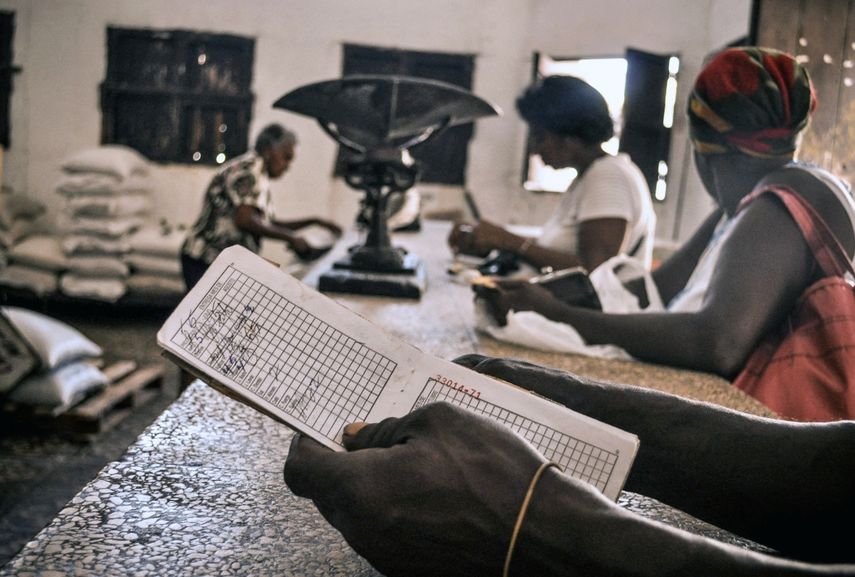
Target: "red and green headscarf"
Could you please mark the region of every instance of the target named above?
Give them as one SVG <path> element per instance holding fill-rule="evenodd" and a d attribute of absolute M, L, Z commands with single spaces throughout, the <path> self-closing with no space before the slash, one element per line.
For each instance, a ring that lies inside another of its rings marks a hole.
<path fill-rule="evenodd" d="M 757 157 L 770 158 L 784 158 L 792 156 L 796 148 L 799 133 L 807 126 L 810 115 L 816 107 L 815 93 L 807 72 L 792 56 L 772 49 L 752 47 L 729 48 L 717 54 L 704 68 L 699 75 L 689 99 L 690 136 L 696 151 L 703 154 L 731 152 L 735 151 Z"/>

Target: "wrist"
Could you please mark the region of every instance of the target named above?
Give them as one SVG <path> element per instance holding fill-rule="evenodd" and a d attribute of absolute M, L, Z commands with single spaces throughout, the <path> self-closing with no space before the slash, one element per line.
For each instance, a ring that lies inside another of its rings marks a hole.
<path fill-rule="evenodd" d="M 592 532 L 590 526 L 591 512 L 588 505 L 596 496 L 590 495 L 594 490 L 575 481 L 553 468 L 544 472 L 535 491 L 517 541 L 513 560 L 509 572 L 509 576 L 532 575 L 556 575 L 573 574 L 580 570 L 588 574 L 606 574 L 598 554 L 592 551 L 598 539 L 611 539 L 607 533 Z"/>
<path fill-rule="evenodd" d="M 535 239 L 532 237 L 526 237 L 513 235 L 506 244 L 506 250 L 515 254 L 520 257 L 525 257 L 526 254 L 535 243 Z"/>
<path fill-rule="evenodd" d="M 730 548 L 718 542 L 669 527 L 626 510 L 609 500 L 590 485 L 552 469 L 544 473 L 535 491 L 519 536 L 509 573 L 511 577 L 526 575 L 546 576 L 575 574 L 650 577 L 663 575 L 732 576 L 777 574 L 789 562 L 771 558 L 766 559 Z"/>

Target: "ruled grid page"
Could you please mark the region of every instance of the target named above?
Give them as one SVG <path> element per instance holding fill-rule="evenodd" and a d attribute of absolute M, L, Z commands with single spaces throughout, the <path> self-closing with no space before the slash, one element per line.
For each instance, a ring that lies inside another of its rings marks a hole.
<path fill-rule="evenodd" d="M 520 434 L 549 459 L 558 462 L 568 474 L 592 484 L 612 499 L 617 499 L 639 445 L 636 437 L 515 387 L 419 351 L 239 246 L 226 249 L 158 332 L 158 342 L 164 349 L 251 405 L 261 409 L 333 449 L 340 451 L 343 426 L 356 421 L 375 422 L 390 416 L 401 416 L 429 402 L 445 401 L 498 421 Z"/>

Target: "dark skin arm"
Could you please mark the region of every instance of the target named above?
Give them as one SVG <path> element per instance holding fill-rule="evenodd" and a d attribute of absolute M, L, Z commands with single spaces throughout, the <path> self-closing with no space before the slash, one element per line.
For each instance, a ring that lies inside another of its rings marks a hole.
<path fill-rule="evenodd" d="M 627 221 L 619 218 L 603 218 L 584 221 L 579 226 L 578 254 L 545 247 L 538 245 L 534 239 L 512 233 L 504 228 L 489 221 L 482 220 L 475 224 L 467 223 L 458 223 L 453 227 L 447 242 L 454 252 L 476 256 L 486 256 L 490 251 L 495 249 L 513 253 L 538 269 L 549 267 L 555 270 L 581 266 L 590 271 L 619 252 L 627 231 Z"/>
<path fill-rule="evenodd" d="M 607 314 L 597 311 L 568 306 L 553 298 L 542 287 L 522 285 L 507 291 L 495 291 L 495 310 L 534 310 L 555 321 L 570 323 L 589 344 L 616 344 L 638 359 L 715 373 L 730 378 L 739 370 L 761 336 L 783 321 L 798 297 L 816 275 L 814 258 L 797 227 L 781 204 L 774 197 L 762 196 L 747 208 L 724 246 L 701 309 L 690 313 Z"/>
<path fill-rule="evenodd" d="M 855 474 L 855 422 L 803 423 L 764 419 L 640 387 L 599 383 L 565 372 L 520 361 L 468 355 L 455 361 L 479 372 L 517 384 L 589 416 L 639 435 L 640 447 L 625 489 L 661 500 L 716 525 L 769 546 L 795 558 L 855 563 L 855 552 L 850 545 L 850 531 L 838 529 L 855 516 L 855 496 L 850 488 Z"/>
<path fill-rule="evenodd" d="M 513 524 L 532 475 L 543 459 L 530 445 L 504 427 L 449 404 L 431 404 L 399 419 L 388 419 L 376 424 L 345 429 L 346 453 L 335 453 L 306 438 L 295 437 L 285 467 L 285 480 L 295 494 L 312 499 L 326 519 L 338 529 L 356 551 L 389 577 L 430 575 L 491 576 L 500 575 Z M 549 468 L 537 485 L 513 558 L 511 575 L 792 575 L 855 574 L 855 567 L 807 565 L 754 553 L 682 532 L 627 512 L 584 483 Z M 664 487 L 672 486 L 667 475 L 695 462 L 700 443 L 701 454 L 713 458 L 716 433 L 709 413 L 680 410 L 681 399 L 651 402 L 642 396 L 640 405 L 611 409 L 617 416 L 644 415 L 649 406 L 656 416 L 667 415 L 666 405 L 673 402 L 676 414 L 661 446 L 642 430 L 642 444 L 652 444 L 650 455 L 639 455 L 633 488 L 655 485 L 656 467 L 663 467 Z M 808 497 L 834 520 L 848 520 L 852 513 L 851 499 L 841 508 L 836 495 L 820 492 L 830 484 L 821 477 L 841 464 L 831 459 L 814 459 L 808 453 L 798 470 L 821 482 Z M 718 482 L 725 478 L 737 494 L 742 488 L 742 468 L 728 469 L 738 456 L 758 457 L 757 472 L 769 463 L 767 450 L 784 453 L 779 444 L 760 443 L 757 452 L 745 440 L 723 461 L 712 459 L 703 470 Z M 850 441 L 833 456 L 853 457 L 851 428 L 825 438 L 815 425 L 808 425 L 794 436 L 811 437 L 797 448 L 829 457 L 821 448 L 825 441 Z M 599 401 L 584 391 L 573 402 L 586 406 Z M 704 486 L 681 491 L 705 501 Z M 832 552 L 838 559 L 853 554 L 846 544 Z M 486 371 L 483 358 L 464 360 Z M 754 421 L 740 430 L 755 437 Z M 761 502 L 766 498 L 766 486 L 756 498 Z M 736 414 L 726 425 L 740 425 Z M 774 520 L 788 517 L 772 510 Z M 835 537 L 837 545 L 844 540 L 845 532 Z M 733 497 L 717 486 L 716 494 Z M 572 379 L 557 388 L 577 385 Z M 800 490 L 810 486 L 799 477 Z M 784 502 L 786 512 L 796 504 Z M 806 466 L 813 459 L 817 470 Z M 779 524 L 771 532 L 784 532 Z M 549 380 L 538 387 L 548 390 Z M 785 463 L 797 462 L 795 454 Z M 688 470 L 681 479 L 694 476 Z M 783 496 L 800 497 L 791 491 Z"/>
<path fill-rule="evenodd" d="M 287 221 L 279 220 L 274 221 L 275 225 L 295 231 L 314 225 L 320 226 L 328 230 L 337 237 L 342 235 L 342 229 L 336 224 L 330 221 L 321 218 L 311 217 L 313 218 L 296 219 Z"/>
<path fill-rule="evenodd" d="M 284 241 L 302 260 L 313 260 L 327 251 L 320 251 L 312 246 L 295 231 L 276 223 L 270 223 L 263 218 L 260 210 L 256 207 L 249 205 L 240 205 L 235 210 L 233 218 L 236 227 L 242 230 L 257 236 L 271 238 Z"/>

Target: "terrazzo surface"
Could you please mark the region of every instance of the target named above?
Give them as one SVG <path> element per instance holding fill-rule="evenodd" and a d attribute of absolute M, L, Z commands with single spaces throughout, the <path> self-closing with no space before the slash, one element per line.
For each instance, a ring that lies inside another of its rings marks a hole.
<path fill-rule="evenodd" d="M 0 571 L 1 575 L 186 575 L 378 575 L 372 568 L 348 547 L 341 536 L 318 513 L 310 501 L 292 496 L 281 476 L 292 432 L 282 425 L 196 382 L 141 435 L 120 460 L 109 465 L 59 512 L 57 518 Z"/>
<path fill-rule="evenodd" d="M 349 549 L 338 533 L 326 524 L 309 501 L 293 497 L 284 486 L 280 473 L 260 472 L 189 466 L 173 466 L 133 461 L 111 464 L 67 505 L 54 522 L 20 553 L 2 575 L 48 575 L 53 571 L 61 574 L 117 576 L 206 575 L 238 576 L 247 575 L 377 575 L 368 564 Z"/>
<path fill-rule="evenodd" d="M 19 554 L 0 570 L 0 576 L 253 575 L 376 575 L 372 568 L 348 547 L 339 534 L 318 514 L 310 502 L 293 497 L 281 478 L 292 432 L 284 426 L 196 381 L 148 427 L 123 455 L 108 463 Z M 342 303 L 434 356 L 449 358 L 474 351 L 496 356 L 512 356 L 617 382 L 629 382 L 699 398 L 757 414 L 770 414 L 761 406 L 717 377 L 639 363 L 624 363 L 529 351 L 483 338 L 472 329 L 471 292 L 445 278 L 444 228 L 426 226 L 427 236 L 412 248 L 428 258 L 429 289 L 419 302 L 349 296 L 340 298 Z M 624 492 L 619 499 L 620 506 L 654 520 L 749 549 L 764 549 L 648 498 Z"/>
<path fill-rule="evenodd" d="M 142 432 L 176 397 L 179 384 L 179 371 L 173 366 L 165 365 L 162 394 L 150 402 L 139 406 L 113 429 L 94 436 L 84 443 L 56 434 L 36 433 L 9 427 L 0 416 L 0 567 L 4 564 L 56 516 L 66 503 L 106 465 L 118 459 Z M 53 307 L 48 310 L 36 309 L 73 326 L 104 348 L 106 359 L 133 359 L 140 364 L 161 363 L 160 349 L 154 341 L 155 330 L 162 324 L 165 314 L 155 311 L 124 311 L 120 316 L 112 309 L 61 310 Z"/>
<path fill-rule="evenodd" d="M 105 576 L 206 575 L 348 575 L 378 575 L 318 513 L 310 501 L 292 496 L 282 479 L 282 470 L 292 433 L 288 428 L 222 395 L 197 381 L 132 445 L 122 459 L 109 465 L 61 510 L 56 518 L 0 572 L 1 576 L 93 575 Z M 758 546 L 641 495 L 624 492 L 618 502 L 622 507 L 654 520 L 742 547 L 764 550 Z"/>

